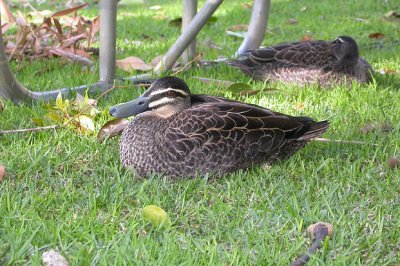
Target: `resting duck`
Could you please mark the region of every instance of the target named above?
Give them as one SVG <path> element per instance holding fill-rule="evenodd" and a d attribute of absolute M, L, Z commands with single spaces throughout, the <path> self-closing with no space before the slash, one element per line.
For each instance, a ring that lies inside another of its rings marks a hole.
<path fill-rule="evenodd" d="M 345 36 L 340 36 L 333 41 L 325 41 L 321 40 L 300 42 L 284 43 L 251 51 L 243 58 L 229 61 L 228 64 L 238 68 L 246 74 L 257 80 L 262 80 L 279 81 L 301 85 L 316 83 L 323 87 L 329 87 L 338 83 L 344 83 L 348 85 L 354 80 L 363 83 L 371 82 L 372 76 L 372 68 L 368 62 L 359 56 L 357 43 L 351 37 Z"/>
<path fill-rule="evenodd" d="M 312 119 L 307 117 L 294 117 L 271 111 L 258 106 L 235 101 L 224 98 L 205 95 L 192 95 L 188 87 L 184 81 L 175 77 L 165 77 L 155 81 L 139 98 L 110 108 L 110 114 L 115 117 L 120 118 L 137 115 L 128 125 L 123 132 L 120 142 L 120 155 L 123 166 L 133 168 L 141 176 L 145 176 L 151 173 L 159 173 L 174 177 L 190 177 L 207 174 L 222 175 L 240 169 L 246 169 L 254 165 L 269 164 L 288 157 L 301 148 L 311 139 L 319 136 L 326 131 L 329 125 L 328 121 L 316 122 Z"/>

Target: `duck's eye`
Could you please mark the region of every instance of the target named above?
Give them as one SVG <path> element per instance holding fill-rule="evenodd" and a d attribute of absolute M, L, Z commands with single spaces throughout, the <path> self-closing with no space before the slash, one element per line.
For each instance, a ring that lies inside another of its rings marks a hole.
<path fill-rule="evenodd" d="M 170 97 L 174 97 L 176 95 L 174 91 L 171 90 L 166 92 L 166 96 Z"/>
<path fill-rule="evenodd" d="M 336 43 L 344 43 L 343 39 L 339 38 L 338 38 L 333 42 Z"/>

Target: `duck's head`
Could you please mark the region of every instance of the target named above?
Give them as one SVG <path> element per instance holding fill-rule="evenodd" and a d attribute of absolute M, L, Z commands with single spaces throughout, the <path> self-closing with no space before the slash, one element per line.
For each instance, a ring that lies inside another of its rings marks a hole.
<path fill-rule="evenodd" d="M 128 102 L 111 107 L 109 112 L 113 116 L 119 118 L 123 118 L 149 111 L 154 112 L 154 113 L 163 117 L 169 117 L 186 109 L 191 106 L 191 100 L 190 91 L 186 83 L 180 78 L 168 76 L 169 77 L 164 77 L 157 80 L 151 85 L 149 89 L 136 99 Z"/>
<path fill-rule="evenodd" d="M 338 60 L 358 60 L 359 56 L 357 42 L 356 44 L 355 40 L 348 36 L 338 36 L 332 43 L 332 49 L 333 53 Z"/>

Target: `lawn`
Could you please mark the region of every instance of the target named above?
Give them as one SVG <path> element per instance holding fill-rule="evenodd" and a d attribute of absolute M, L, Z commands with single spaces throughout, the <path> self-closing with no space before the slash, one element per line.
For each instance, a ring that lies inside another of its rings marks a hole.
<path fill-rule="evenodd" d="M 267 168 L 256 168 L 215 179 L 203 178 L 175 180 L 155 175 L 145 179 L 138 179 L 119 165 L 118 137 L 99 143 L 94 135 L 80 135 L 69 129 L 0 136 L 0 164 L 5 166 L 7 172 L 0 184 L 0 265 L 41 264 L 41 253 L 52 248 L 58 250 L 73 265 L 127 265 L 229 265 L 233 264 L 286 265 L 309 248 L 312 239 L 304 232 L 309 225 L 318 221 L 333 223 L 334 233 L 317 254 L 311 257 L 310 265 L 400 265 L 400 168 L 390 168 L 387 162 L 390 157 L 400 157 L 400 18 L 384 19 L 384 14 L 392 10 L 399 12 L 398 1 L 357 0 L 353 1 L 295 1 L 273 0 L 264 44 L 300 40 L 305 34 L 317 39 L 333 39 L 339 35 L 350 35 L 358 42 L 361 56 L 367 59 L 376 71 L 373 82 L 368 85 L 353 84 L 351 88 L 337 86 L 328 90 L 312 86 L 301 88 L 284 84 L 255 83 L 239 72 L 224 65 L 206 68 L 194 68 L 177 76 L 185 79 L 194 93 L 214 93 L 267 107 L 273 110 L 293 115 L 308 115 L 318 120 L 329 119 L 332 125 L 323 137 L 340 140 L 356 140 L 368 143 L 363 145 L 313 142 L 289 159 Z M 145 4 L 139 3 L 119 8 L 118 15 L 117 57 L 121 59 L 131 55 L 139 56 L 147 61 L 165 52 L 179 35 L 179 28 L 168 25 L 169 20 L 180 17 L 181 1 L 148 0 Z M 16 74 L 19 81 L 33 90 L 45 90 L 94 83 L 98 80 L 97 68 L 91 71 L 76 64 L 62 64 L 60 59 L 32 61 Z M 251 11 L 242 7 L 246 1 L 225 1 L 215 14 L 217 20 L 204 28 L 198 37 L 198 50 L 204 52 L 203 59 L 215 59 L 220 56 L 231 57 L 243 40 L 224 34 L 229 26 L 248 23 Z M 15 106 L 7 100 L 5 110 L 0 113 L 0 130 L 34 127 L 33 118 L 46 114 L 45 103 Z M 248 83 L 257 88 L 269 87 L 279 89 L 250 96 L 233 95 L 217 85 L 204 84 L 191 76 L 197 76 Z M 170 229 L 156 229 L 142 218 L 140 209 L 149 204 L 158 205 L 168 213 L 172 222 Z M 98 103 L 102 111 L 115 104 L 138 96 L 144 89 L 131 87 L 116 89 Z M 80 12 L 90 17 L 98 13 L 93 6 Z M 97 130 L 107 121 L 105 116 L 95 122 Z M 370 33 L 384 33 L 381 39 L 369 38 Z M 27 62 L 11 62 L 14 71 Z M 391 131 L 382 130 L 382 123 L 391 124 Z M 379 70 L 392 70 L 398 73 L 380 74 Z M 118 70 L 117 74 L 121 77 L 132 75 Z M 291 17 L 297 20 L 296 24 L 286 23 Z M 149 9 L 154 5 L 161 5 L 159 10 Z M 212 42 L 221 49 L 211 48 Z M 43 9 L 55 7 L 38 6 Z"/>

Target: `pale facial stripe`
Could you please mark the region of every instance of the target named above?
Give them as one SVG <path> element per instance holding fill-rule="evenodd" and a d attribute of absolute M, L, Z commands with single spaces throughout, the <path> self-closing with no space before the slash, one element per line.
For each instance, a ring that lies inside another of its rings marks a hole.
<path fill-rule="evenodd" d="M 153 108 L 157 106 L 160 106 L 165 104 L 170 103 L 174 101 L 174 99 L 166 97 L 164 97 L 160 99 L 153 102 L 150 102 L 149 107 L 149 108 Z"/>
<path fill-rule="evenodd" d="M 163 89 L 155 91 L 150 93 L 150 96 L 153 96 L 165 93 L 169 91 L 174 91 L 183 95 L 184 96 L 188 96 L 189 94 L 184 91 L 172 88 L 165 88 L 167 89 Z"/>

